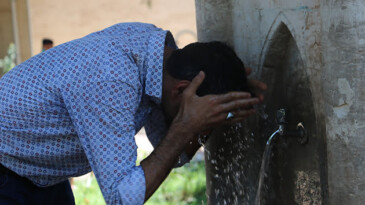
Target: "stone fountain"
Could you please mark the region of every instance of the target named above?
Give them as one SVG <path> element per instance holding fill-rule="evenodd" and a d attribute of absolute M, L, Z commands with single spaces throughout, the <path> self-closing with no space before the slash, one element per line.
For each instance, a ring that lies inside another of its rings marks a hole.
<path fill-rule="evenodd" d="M 289 127 L 294 127 L 299 120 L 305 125 L 309 139 L 308 143 L 304 146 L 292 139 L 278 138 L 275 142 L 268 178 L 265 182 L 263 204 L 365 204 L 365 138 L 363 134 L 365 130 L 365 80 L 365 2 L 361 0 L 228 0 L 196 0 L 198 41 L 224 41 L 233 47 L 246 65 L 255 69 L 254 77 L 267 83 L 269 87 L 264 104 L 268 119 L 258 118 L 248 120 L 244 125 L 233 128 L 223 128 L 215 132 L 206 146 L 207 195 L 209 204 L 253 204 L 255 196 L 262 154 L 267 136 L 275 130 L 272 120 L 277 109 L 284 107 L 289 111 Z"/>

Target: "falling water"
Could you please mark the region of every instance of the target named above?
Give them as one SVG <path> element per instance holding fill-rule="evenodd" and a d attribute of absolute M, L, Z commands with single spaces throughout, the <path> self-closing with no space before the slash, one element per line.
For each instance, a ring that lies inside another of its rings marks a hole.
<path fill-rule="evenodd" d="M 271 143 L 275 135 L 279 133 L 280 131 L 281 130 L 277 130 L 271 135 L 266 144 L 262 160 L 259 176 L 259 182 L 256 194 L 255 201 L 255 205 L 261 205 L 261 194 L 263 187 L 262 187 L 264 182 L 266 171 L 267 173 L 268 166 L 270 162 L 271 156 L 272 145 Z"/>

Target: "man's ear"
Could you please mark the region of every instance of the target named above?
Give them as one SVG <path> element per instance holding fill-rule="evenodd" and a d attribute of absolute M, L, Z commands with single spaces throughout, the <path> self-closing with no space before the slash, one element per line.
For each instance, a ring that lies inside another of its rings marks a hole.
<path fill-rule="evenodd" d="M 174 86 L 173 90 L 173 94 L 176 98 L 177 97 L 183 94 L 184 90 L 189 86 L 191 82 L 187 80 L 179 80 Z"/>

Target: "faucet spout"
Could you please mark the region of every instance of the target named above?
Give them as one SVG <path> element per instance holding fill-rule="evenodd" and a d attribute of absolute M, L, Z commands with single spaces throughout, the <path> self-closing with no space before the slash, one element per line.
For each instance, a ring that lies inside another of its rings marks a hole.
<path fill-rule="evenodd" d="M 267 141 L 266 145 L 267 143 L 267 145 L 271 144 L 271 142 L 276 135 L 279 134 L 280 134 L 281 130 L 280 132 L 280 129 L 277 130 L 271 135 Z"/>

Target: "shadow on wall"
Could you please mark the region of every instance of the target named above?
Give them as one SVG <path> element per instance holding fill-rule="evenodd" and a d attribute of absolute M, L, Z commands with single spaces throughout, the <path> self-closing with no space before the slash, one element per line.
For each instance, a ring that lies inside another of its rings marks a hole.
<path fill-rule="evenodd" d="M 264 204 L 320 204 L 323 200 L 327 185 L 325 165 L 325 139 L 319 132 L 320 128 L 316 121 L 316 115 L 313 102 L 312 93 L 308 76 L 306 72 L 305 66 L 296 42 L 293 36 L 286 25 L 282 22 L 278 26 L 268 45 L 261 72 L 261 79 L 268 84 L 269 89 L 266 96 L 266 113 L 271 117 L 267 120 L 259 119 L 259 127 L 265 129 L 259 129 L 260 143 L 264 147 L 267 138 L 277 126 L 274 119 L 276 111 L 281 108 L 288 110 L 288 128 L 295 129 L 298 122 L 302 122 L 308 133 L 309 139 L 309 143 L 305 145 L 301 145 L 294 139 L 289 139 L 281 137 L 277 137 L 273 151 L 273 156 L 271 164 L 269 176 L 266 180 L 266 185 Z"/>

